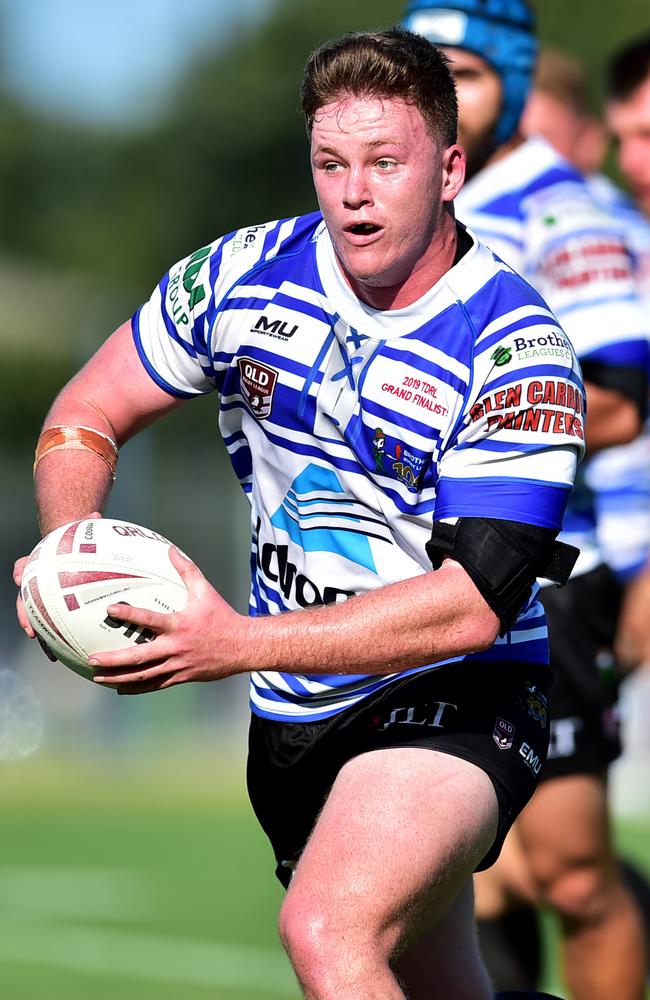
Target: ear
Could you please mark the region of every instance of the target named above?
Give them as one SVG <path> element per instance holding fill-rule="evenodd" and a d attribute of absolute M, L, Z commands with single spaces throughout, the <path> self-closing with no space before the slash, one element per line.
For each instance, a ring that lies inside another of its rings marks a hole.
<path fill-rule="evenodd" d="M 457 143 L 444 150 L 442 157 L 442 180 L 441 197 L 443 202 L 452 202 L 460 191 L 464 183 L 466 170 L 466 155 L 464 149 Z"/>

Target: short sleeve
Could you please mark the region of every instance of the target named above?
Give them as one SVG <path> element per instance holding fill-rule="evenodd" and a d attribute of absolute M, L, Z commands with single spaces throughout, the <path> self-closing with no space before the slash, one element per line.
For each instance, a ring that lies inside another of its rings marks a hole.
<path fill-rule="evenodd" d="M 531 306 L 506 315 L 483 330 L 477 338 L 474 367 L 474 381 L 458 425 L 442 455 L 435 511 L 436 519 L 468 516 L 507 519 L 559 530 L 580 457 L 584 454 L 585 400 L 581 372 L 571 343 L 552 315 L 531 289 Z"/>
<path fill-rule="evenodd" d="M 256 265 L 269 248 L 269 236 L 275 232 L 278 223 L 268 223 L 236 231 L 201 248 L 177 263 L 165 274 L 148 301 L 139 308 L 132 319 L 133 336 L 142 363 L 155 382 L 166 391 L 178 397 L 191 397 L 219 389 L 221 373 L 214 356 L 218 350 L 218 333 L 215 326 L 219 303 L 236 282 Z"/>

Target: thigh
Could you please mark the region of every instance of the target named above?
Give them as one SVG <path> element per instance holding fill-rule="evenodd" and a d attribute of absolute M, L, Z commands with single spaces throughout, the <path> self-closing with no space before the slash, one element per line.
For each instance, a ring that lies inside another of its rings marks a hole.
<path fill-rule="evenodd" d="M 477 866 L 488 867 L 498 855 L 506 832 L 534 791 L 549 742 L 544 692 L 551 676 L 546 668 L 528 665 L 457 665 L 407 676 L 342 713 L 321 722 L 302 724 L 282 724 L 252 717 L 249 747 L 248 783 L 251 800 L 259 820 L 272 843 L 277 861 L 276 873 L 285 886 L 337 776 L 347 762 L 366 753 L 404 747 L 445 754 L 477 766 L 489 776 L 500 804 L 497 836 Z"/>
<path fill-rule="evenodd" d="M 345 937 L 348 930 L 377 943 L 388 956 L 400 951 L 430 924 L 439 920 L 492 842 L 497 829 L 498 807 L 493 785 L 484 771 L 467 761 L 429 750 L 402 747 L 365 753 L 348 762 L 339 773 L 295 871 L 287 896 L 308 899 L 310 911 L 319 911 L 331 931 Z"/>

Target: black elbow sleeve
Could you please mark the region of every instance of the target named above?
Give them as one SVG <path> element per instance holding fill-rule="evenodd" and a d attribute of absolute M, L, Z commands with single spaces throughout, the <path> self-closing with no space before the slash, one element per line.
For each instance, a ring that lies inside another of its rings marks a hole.
<path fill-rule="evenodd" d="M 425 547 L 434 569 L 439 569 L 445 556 L 450 556 L 465 569 L 486 602 L 499 618 L 502 636 L 513 625 L 537 577 L 542 577 L 561 585 L 567 582 L 578 555 L 578 549 L 555 540 L 557 531 L 508 520 L 469 517 L 458 519 L 454 524 L 443 521 L 434 522 L 431 538 Z"/>

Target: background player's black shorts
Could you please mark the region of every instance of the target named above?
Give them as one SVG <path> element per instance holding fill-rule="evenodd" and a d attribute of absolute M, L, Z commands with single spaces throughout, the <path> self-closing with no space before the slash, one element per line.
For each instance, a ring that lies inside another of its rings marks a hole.
<path fill-rule="evenodd" d="M 618 707 L 619 678 L 612 654 L 612 649 L 621 603 L 622 591 L 620 583 L 606 566 L 572 579 L 563 588 L 543 587 L 539 595 L 545 608 L 549 632 L 551 666 L 555 676 L 550 690 L 551 736 L 547 762 L 540 777 L 542 781 L 570 775 L 601 773 L 621 754 Z"/>
<path fill-rule="evenodd" d="M 352 707 L 326 720 L 310 723 L 272 721 L 253 715 L 249 734 L 248 791 L 257 817 L 271 842 L 277 862 L 276 875 L 287 887 L 292 868 L 302 852 L 319 813 L 339 771 L 349 759 L 369 751 L 394 747 L 422 747 L 448 753 L 476 764 L 491 777 L 499 803 L 499 822 L 496 840 L 476 870 L 487 868 L 498 858 L 505 835 L 535 789 L 547 752 L 549 733 L 546 693 L 552 680 L 549 668 L 539 665 L 486 663 L 466 665 L 461 662 L 397 681 Z"/>

